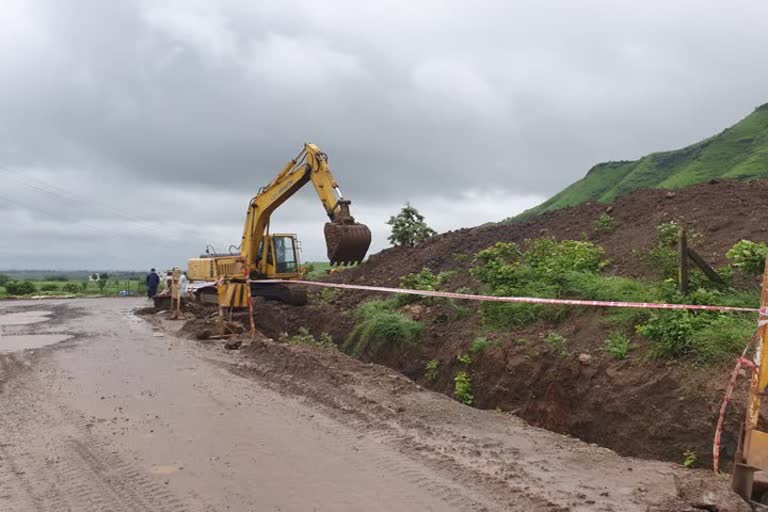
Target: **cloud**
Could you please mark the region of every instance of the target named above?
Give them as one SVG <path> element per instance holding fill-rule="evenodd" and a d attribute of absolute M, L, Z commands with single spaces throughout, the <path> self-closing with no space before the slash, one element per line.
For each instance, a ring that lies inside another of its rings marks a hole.
<path fill-rule="evenodd" d="M 331 165 L 358 218 L 373 225 L 377 249 L 386 244 L 386 219 L 408 200 L 421 209 L 438 229 L 446 229 L 508 217 L 563 188 L 600 160 L 634 158 L 653 151 L 681 146 L 720 131 L 766 100 L 768 68 L 759 65 L 768 37 L 764 27 L 768 4 L 738 0 L 727 5 L 713 1 L 647 2 L 642 4 L 602 0 L 538 2 L 387 1 L 374 3 L 330 0 L 321 7 L 309 0 L 251 2 L 243 0 L 80 0 L 76 6 L 52 0 L 8 0 L 0 18 L 0 211 L 4 216 L 0 236 L 14 242 L 0 252 L 0 267 L 58 266 L 131 267 L 179 263 L 211 242 L 220 246 L 239 241 L 244 211 L 250 197 L 299 151 L 304 141 L 316 142 L 329 154 Z M 311 190 L 302 192 L 275 215 L 287 231 L 299 231 L 309 258 L 322 256 L 321 229 L 324 216 Z"/>

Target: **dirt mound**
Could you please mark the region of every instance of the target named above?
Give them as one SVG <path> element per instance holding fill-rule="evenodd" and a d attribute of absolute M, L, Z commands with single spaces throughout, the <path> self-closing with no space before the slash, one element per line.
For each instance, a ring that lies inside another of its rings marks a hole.
<path fill-rule="evenodd" d="M 590 203 L 546 213 L 526 221 L 461 229 L 436 236 L 415 247 L 396 247 L 383 250 L 358 267 L 337 273 L 329 279 L 335 282 L 398 286 L 400 276 L 428 267 L 435 271 L 468 268 L 475 253 L 500 241 L 520 242 L 535 237 L 552 236 L 558 239 L 588 239 L 602 246 L 612 263 L 607 271 L 626 276 L 646 276 L 654 271 L 633 251 L 651 246 L 655 241 L 657 224 L 675 221 L 702 235 L 705 244 L 697 248 L 710 264 L 726 265 L 724 254 L 736 242 L 742 239 L 768 241 L 768 229 L 762 222 L 768 213 L 768 190 L 768 180 L 744 182 L 715 180 L 708 183 L 671 191 L 660 189 L 639 190 L 619 199 L 611 205 Z M 609 233 L 595 232 L 592 223 L 607 210 L 613 218 L 617 229 Z"/>

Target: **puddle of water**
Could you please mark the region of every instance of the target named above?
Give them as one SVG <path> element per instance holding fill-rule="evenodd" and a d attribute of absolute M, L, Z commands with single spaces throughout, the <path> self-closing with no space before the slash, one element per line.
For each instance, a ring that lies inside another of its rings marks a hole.
<path fill-rule="evenodd" d="M 65 334 L 34 334 L 32 335 L 0 335 L 0 353 L 8 353 L 20 351 L 27 349 L 36 349 L 64 341 L 70 339 L 72 336 Z"/>
<path fill-rule="evenodd" d="M 51 311 L 41 310 L 33 310 L 35 311 L 17 312 L 4 314 L 0 315 L 0 326 L 9 325 L 27 325 L 42 322 L 49 320 L 52 313 Z"/>

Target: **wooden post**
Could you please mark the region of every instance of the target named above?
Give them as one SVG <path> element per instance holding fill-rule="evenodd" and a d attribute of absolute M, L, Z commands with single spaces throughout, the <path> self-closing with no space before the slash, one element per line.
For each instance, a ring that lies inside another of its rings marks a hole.
<path fill-rule="evenodd" d="M 679 291 L 683 294 L 687 294 L 689 281 L 688 272 L 688 254 L 687 233 L 685 228 L 681 227 L 679 232 L 678 251 L 678 271 Z"/>

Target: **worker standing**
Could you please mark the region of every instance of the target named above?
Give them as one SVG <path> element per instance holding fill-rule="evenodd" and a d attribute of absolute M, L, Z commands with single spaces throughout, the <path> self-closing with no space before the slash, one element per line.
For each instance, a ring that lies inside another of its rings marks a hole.
<path fill-rule="evenodd" d="M 183 272 L 181 276 L 180 277 L 180 281 L 181 295 L 182 297 L 186 296 L 186 292 L 187 294 L 189 280 L 188 279 L 187 272 Z"/>
<path fill-rule="evenodd" d="M 155 269 L 156 268 L 152 268 L 150 272 L 146 277 L 147 293 L 149 299 L 152 299 L 157 293 L 158 287 L 160 282 L 160 278 Z"/>

